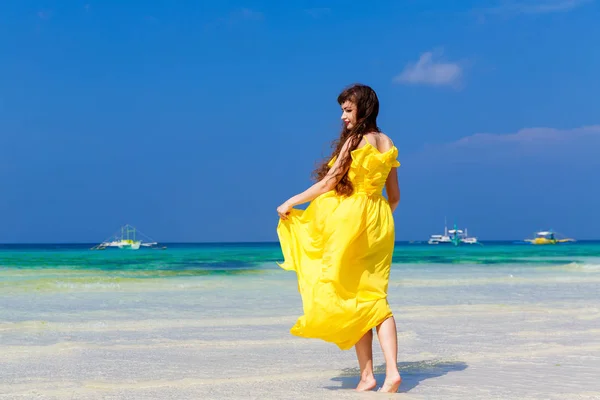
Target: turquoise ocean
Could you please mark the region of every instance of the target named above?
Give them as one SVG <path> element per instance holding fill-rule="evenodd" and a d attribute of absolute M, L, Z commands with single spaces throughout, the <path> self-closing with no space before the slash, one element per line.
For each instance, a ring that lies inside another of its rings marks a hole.
<path fill-rule="evenodd" d="M 93 244 L 0 244 L 0 293 L 24 290 L 49 290 L 53 288 L 101 287 L 102 283 L 113 284 L 153 279 L 230 277 L 233 282 L 248 276 L 287 276 L 294 280 L 294 275 L 281 270 L 276 263 L 283 261 L 279 243 L 215 243 L 187 244 L 169 243 L 166 249 L 153 249 L 127 250 L 111 249 L 92 251 Z M 455 278 L 472 274 L 493 276 L 510 272 L 533 275 L 553 270 L 577 270 L 593 272 L 600 268 L 600 241 L 586 241 L 566 244 L 537 246 L 512 242 L 489 242 L 478 245 L 429 245 L 425 243 L 396 242 L 393 258 L 393 274 L 408 279 L 425 276 L 429 278 L 450 276 Z"/>
<path fill-rule="evenodd" d="M 44 270 L 64 271 L 65 278 L 80 271 L 96 272 L 99 276 L 132 277 L 159 277 L 225 275 L 235 276 L 260 272 L 266 273 L 279 270 L 275 262 L 283 261 L 279 243 L 202 243 L 198 244 L 166 243 L 166 249 L 153 249 L 127 250 L 111 249 L 92 251 L 93 244 L 0 244 L 0 266 L 5 278 L 10 275 L 10 271 L 22 271 L 20 276 L 25 277 L 28 271 L 35 272 L 42 278 Z M 587 241 L 555 245 L 532 245 L 506 241 L 484 242 L 479 245 L 464 245 L 457 247 L 450 245 L 429 245 L 424 243 L 396 242 L 393 258 L 394 270 L 411 269 L 417 266 L 434 269 L 454 267 L 457 271 L 472 268 L 516 267 L 533 268 L 538 266 L 561 265 L 576 263 L 586 265 L 595 263 L 600 255 L 600 241 Z"/>

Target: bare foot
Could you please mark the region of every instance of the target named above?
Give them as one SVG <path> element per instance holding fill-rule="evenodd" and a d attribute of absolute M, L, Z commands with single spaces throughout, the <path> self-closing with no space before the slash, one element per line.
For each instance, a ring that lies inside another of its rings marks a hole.
<path fill-rule="evenodd" d="M 372 378 L 365 379 L 361 379 L 355 390 L 360 392 L 367 391 L 374 389 L 376 386 L 376 381 L 374 377 L 370 377 Z"/>
<path fill-rule="evenodd" d="M 402 380 L 399 374 L 398 376 L 388 377 L 387 375 L 383 385 L 382 386 L 378 391 L 380 392 L 389 393 L 395 393 L 397 392 Z"/>

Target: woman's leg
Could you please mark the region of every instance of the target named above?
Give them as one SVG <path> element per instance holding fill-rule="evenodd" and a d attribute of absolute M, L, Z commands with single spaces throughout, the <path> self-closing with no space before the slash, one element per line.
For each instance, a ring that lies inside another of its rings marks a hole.
<path fill-rule="evenodd" d="M 373 389 L 376 385 L 376 381 L 373 372 L 373 358 L 372 351 L 373 331 L 369 330 L 356 344 L 355 347 L 360 369 L 360 381 L 356 389 L 358 391 L 367 391 Z"/>
<path fill-rule="evenodd" d="M 378 338 L 383 352 L 386 364 L 386 375 L 385 382 L 379 391 L 386 392 L 397 392 L 401 379 L 397 365 L 397 335 L 395 319 L 391 317 L 387 319 L 377 327 Z"/>

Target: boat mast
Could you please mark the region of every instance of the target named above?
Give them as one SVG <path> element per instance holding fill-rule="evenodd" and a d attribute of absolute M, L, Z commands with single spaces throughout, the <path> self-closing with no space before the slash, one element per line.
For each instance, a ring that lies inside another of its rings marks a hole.
<path fill-rule="evenodd" d="M 456 223 L 454 223 L 454 231 L 452 239 L 452 241 L 455 246 L 458 246 L 459 244 L 459 240 L 458 231 Z"/>

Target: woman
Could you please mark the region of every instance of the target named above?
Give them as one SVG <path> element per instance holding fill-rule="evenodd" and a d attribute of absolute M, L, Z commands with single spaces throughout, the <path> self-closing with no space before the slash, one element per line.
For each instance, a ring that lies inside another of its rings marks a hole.
<path fill-rule="evenodd" d="M 361 373 L 361 379 L 356 389 L 361 391 L 372 390 L 377 385 L 373 373 L 372 349 L 373 333 L 371 329 L 376 328 L 386 363 L 386 379 L 380 390 L 384 392 L 396 392 L 401 381 L 397 365 L 397 338 L 395 321 L 387 301 L 387 290 L 394 243 L 394 223 L 392 214 L 400 200 L 396 168 L 400 165 L 396 159 L 398 151 L 390 139 L 379 130 L 376 120 L 379 109 L 379 103 L 375 92 L 368 86 L 357 84 L 345 89 L 337 98 L 342 110 L 343 128 L 339 139 L 334 142 L 334 150 L 330 160 L 315 170 L 317 182 L 307 190 L 290 198 L 276 209 L 280 217 L 277 230 L 285 262 L 280 267 L 297 272 L 299 290 L 302 298 L 304 313 L 292 328 L 291 333 L 300 337 L 317 338 L 334 343 L 343 350 L 355 347 Z M 305 212 L 292 207 L 311 201 Z M 381 195 L 385 185 L 387 200 Z"/>

